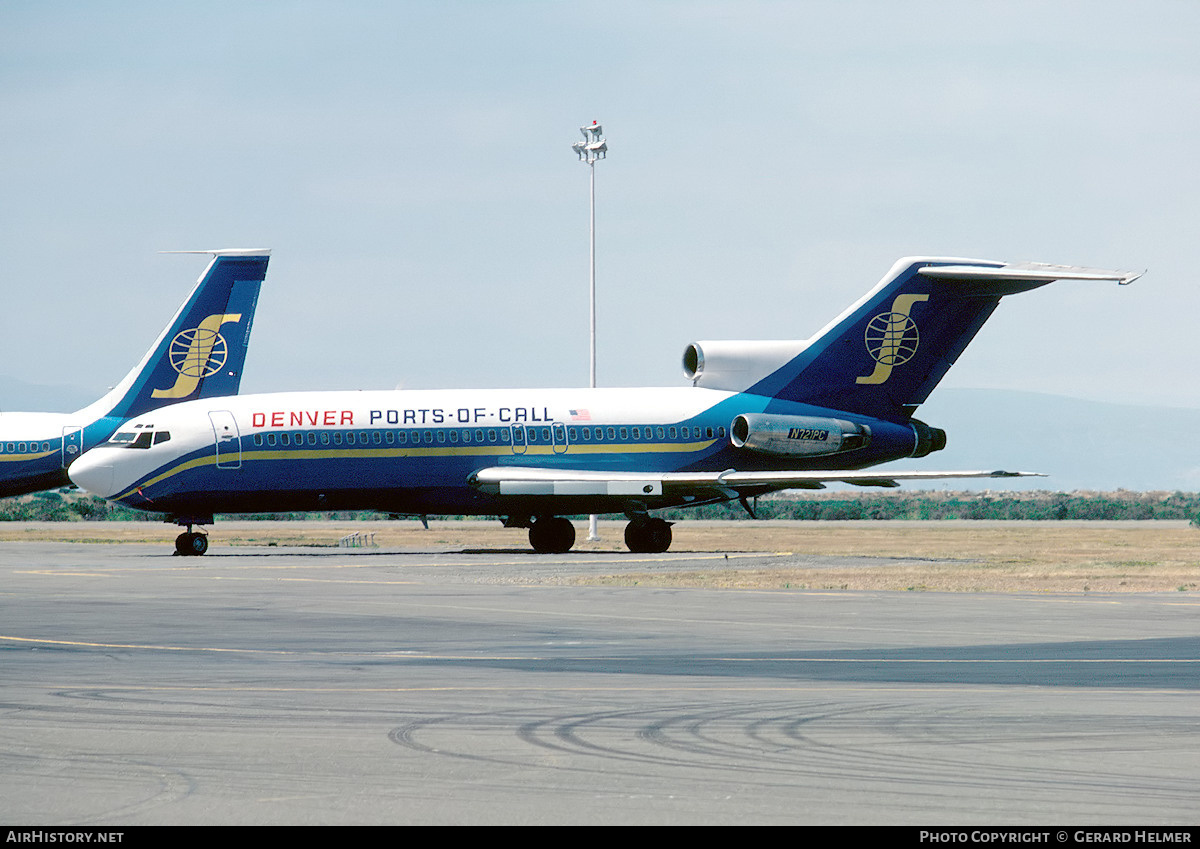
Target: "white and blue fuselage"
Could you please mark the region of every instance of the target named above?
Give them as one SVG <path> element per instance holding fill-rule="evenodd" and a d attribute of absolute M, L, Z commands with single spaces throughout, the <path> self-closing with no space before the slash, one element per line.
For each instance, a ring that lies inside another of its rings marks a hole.
<path fill-rule="evenodd" d="M 186 403 L 132 420 L 72 475 L 83 487 L 132 507 L 181 515 L 205 516 L 215 512 L 242 512 L 367 509 L 416 514 L 537 515 L 547 497 L 556 499 L 553 513 L 622 512 L 633 494 L 650 509 L 694 502 L 704 492 L 675 492 L 671 486 L 632 494 L 604 482 L 540 493 L 533 484 L 492 492 L 475 477 L 479 470 L 505 467 L 632 474 L 655 479 L 663 473 L 772 469 L 855 469 L 915 454 L 919 441 L 915 427 L 742 393 L 686 387 L 663 389 L 573 389 L 314 392 L 251 395 Z M 809 418 L 836 418 L 871 428 L 870 445 L 830 456 L 780 458 L 733 445 L 732 426 L 737 415 L 764 413 L 770 405 L 772 413 Z"/>

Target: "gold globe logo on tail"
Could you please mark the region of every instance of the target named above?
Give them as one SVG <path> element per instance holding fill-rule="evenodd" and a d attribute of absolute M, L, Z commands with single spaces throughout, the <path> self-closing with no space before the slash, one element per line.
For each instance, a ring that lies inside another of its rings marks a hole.
<path fill-rule="evenodd" d="M 919 343 L 919 331 L 910 314 L 913 304 L 928 300 L 928 295 L 905 294 L 896 297 L 889 312 L 883 312 L 873 317 L 867 324 L 864 335 L 867 350 L 876 363 L 874 370 L 870 375 L 857 377 L 856 384 L 882 384 L 890 378 L 893 368 L 910 360 L 916 353 Z"/>
<path fill-rule="evenodd" d="M 204 319 L 198 327 L 182 331 L 175 336 L 170 345 L 168 352 L 169 361 L 178 374 L 175 384 L 170 389 L 153 389 L 152 398 L 167 398 L 176 399 L 186 397 L 196 390 L 202 378 L 210 376 L 223 367 L 228 357 L 228 344 L 218 330 L 225 322 L 239 322 L 242 314 L 213 314 Z"/>

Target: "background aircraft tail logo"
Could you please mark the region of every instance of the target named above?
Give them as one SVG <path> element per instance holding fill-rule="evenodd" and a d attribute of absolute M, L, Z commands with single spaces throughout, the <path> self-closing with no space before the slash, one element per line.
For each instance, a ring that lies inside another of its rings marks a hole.
<path fill-rule="evenodd" d="M 203 252 L 213 254 L 213 258 L 184 303 L 157 337 L 152 347 L 116 387 L 96 404 L 106 410 L 107 417 L 125 419 L 180 401 L 238 394 L 258 298 L 269 260 L 269 251 L 228 249 Z"/>
<path fill-rule="evenodd" d="M 928 295 L 903 294 L 895 299 L 889 312 L 884 312 L 875 316 L 867 323 L 864 334 L 864 340 L 868 352 L 876 364 L 873 372 L 869 375 L 856 377 L 856 384 L 883 384 L 891 375 L 892 369 L 909 361 L 916 353 L 919 343 L 918 327 L 909 314 L 914 303 L 928 300 Z"/>
<path fill-rule="evenodd" d="M 168 389 L 154 389 L 151 397 L 179 399 L 190 395 L 198 386 L 201 379 L 215 373 L 225 365 L 229 351 L 227 342 L 218 330 L 223 323 L 241 321 L 241 314 L 222 314 L 218 313 L 205 318 L 198 327 L 181 331 L 173 338 L 168 351 L 168 357 L 171 365 L 178 374 L 174 385 Z"/>

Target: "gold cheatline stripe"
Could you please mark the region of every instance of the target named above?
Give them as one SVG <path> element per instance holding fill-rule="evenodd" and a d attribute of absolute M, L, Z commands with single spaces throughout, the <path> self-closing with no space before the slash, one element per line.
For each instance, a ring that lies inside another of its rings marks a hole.
<path fill-rule="evenodd" d="M 59 452 L 57 448 L 49 451 L 23 454 L 13 452 L 12 454 L 0 453 L 0 462 L 15 462 L 32 460 L 50 456 Z"/>
<path fill-rule="evenodd" d="M 398 457 L 478 456 L 489 455 L 500 457 L 539 455 L 561 455 L 568 452 L 554 452 L 552 446 L 539 445 L 529 446 L 524 453 L 511 452 L 511 443 L 509 452 L 499 453 L 492 447 L 452 448 L 439 447 L 421 448 L 338 449 L 328 450 L 242 450 L 241 462 L 260 461 L 391 458 Z M 567 450 L 582 454 L 611 453 L 629 454 L 636 453 L 685 453 L 710 447 L 716 440 L 664 445 L 650 444 L 572 446 Z M 128 497 L 138 490 L 155 484 L 182 472 L 205 465 L 216 465 L 216 456 L 189 459 L 111 498 L 118 500 Z"/>

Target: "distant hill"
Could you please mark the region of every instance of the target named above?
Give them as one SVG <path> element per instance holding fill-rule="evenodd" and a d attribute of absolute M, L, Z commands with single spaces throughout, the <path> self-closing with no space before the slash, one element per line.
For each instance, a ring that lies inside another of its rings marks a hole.
<path fill-rule="evenodd" d="M 75 412 L 100 397 L 103 392 L 91 391 L 71 386 L 35 385 L 8 376 L 0 375 L 0 412 L 20 411 L 25 412 Z"/>
<path fill-rule="evenodd" d="M 999 390 L 937 389 L 916 416 L 931 425 L 947 430 L 947 449 L 920 460 L 908 460 L 903 466 L 946 469 L 1002 469 L 1046 472 L 1049 478 L 1010 482 L 982 481 L 969 486 L 958 480 L 927 487 L 945 489 L 1044 489 L 1058 491 L 1093 490 L 1200 491 L 1200 409 L 1137 406 L 1079 400 L 1055 395 Z"/>

